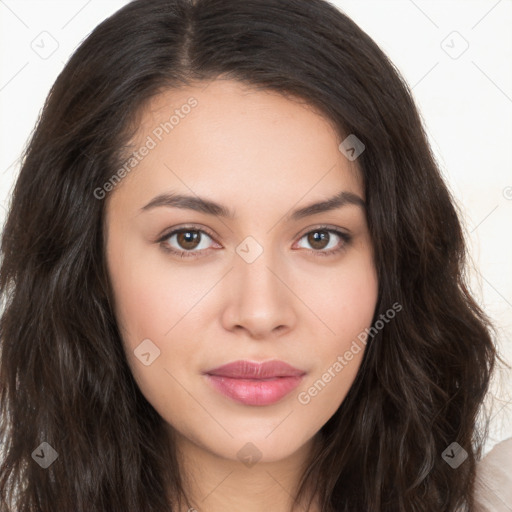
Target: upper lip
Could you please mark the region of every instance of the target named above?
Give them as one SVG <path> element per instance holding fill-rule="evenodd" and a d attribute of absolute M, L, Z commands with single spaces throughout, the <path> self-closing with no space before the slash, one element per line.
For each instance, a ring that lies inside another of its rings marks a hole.
<path fill-rule="evenodd" d="M 243 360 L 238 360 L 204 372 L 209 375 L 213 375 L 234 378 L 259 379 L 298 376 L 303 376 L 305 372 L 279 360 L 273 360 L 260 363 Z"/>

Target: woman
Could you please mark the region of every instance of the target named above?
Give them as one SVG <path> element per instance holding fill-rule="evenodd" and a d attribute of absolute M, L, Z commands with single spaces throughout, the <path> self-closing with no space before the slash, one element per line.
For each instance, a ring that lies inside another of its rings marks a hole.
<path fill-rule="evenodd" d="M 475 425 L 496 359 L 490 322 L 470 295 L 463 278 L 465 248 L 458 216 L 432 155 L 416 108 L 404 80 L 374 42 L 346 16 L 322 0 L 135 0 L 105 21 L 83 42 L 56 81 L 24 158 L 2 239 L 0 286 L 6 305 L 1 321 L 1 408 L 5 454 L 0 471 L 2 508 L 20 511 L 216 511 L 220 510 L 325 511 L 437 511 L 474 510 L 476 465 L 485 433 Z"/>

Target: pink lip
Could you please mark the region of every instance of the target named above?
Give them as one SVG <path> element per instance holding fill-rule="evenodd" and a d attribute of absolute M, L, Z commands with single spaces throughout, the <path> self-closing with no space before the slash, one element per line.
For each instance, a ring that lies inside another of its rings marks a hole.
<path fill-rule="evenodd" d="M 281 361 L 274 360 L 261 363 L 239 360 L 204 372 L 214 388 L 226 396 L 246 405 L 267 405 L 277 402 L 298 386 L 305 372 Z"/>

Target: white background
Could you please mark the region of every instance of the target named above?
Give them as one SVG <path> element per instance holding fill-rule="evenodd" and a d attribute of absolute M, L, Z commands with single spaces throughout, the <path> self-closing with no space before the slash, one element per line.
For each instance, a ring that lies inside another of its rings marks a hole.
<path fill-rule="evenodd" d="M 332 2 L 348 15 L 375 40 L 396 65 L 410 86 L 421 113 L 434 151 L 447 181 L 463 213 L 473 266 L 469 269 L 474 295 L 498 326 L 500 351 L 508 361 L 512 361 L 512 0 L 338 0 Z M 19 170 L 21 152 L 33 128 L 49 89 L 71 54 L 88 33 L 105 18 L 128 2 L 121 0 L 0 0 L 0 222 L 4 223 L 11 190 Z M 499 440 L 512 436 L 512 381 L 509 370 L 502 370 L 493 385 L 494 405 L 492 432 L 486 451 Z"/>

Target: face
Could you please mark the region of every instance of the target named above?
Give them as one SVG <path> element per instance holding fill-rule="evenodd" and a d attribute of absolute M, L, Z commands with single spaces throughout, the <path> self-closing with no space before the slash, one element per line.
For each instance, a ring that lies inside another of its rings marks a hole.
<path fill-rule="evenodd" d="M 303 448 L 338 409 L 356 376 L 365 348 L 353 342 L 371 323 L 377 299 L 378 285 L 364 207 L 363 183 L 358 168 L 337 149 L 342 139 L 326 119 L 305 104 L 267 91 L 258 91 L 233 81 L 219 79 L 210 83 L 161 93 L 145 108 L 137 137 L 132 141 L 137 154 L 125 167 L 124 177 L 112 190 L 106 206 L 105 227 L 107 265 L 115 299 L 115 312 L 131 371 L 144 396 L 181 439 L 210 454 L 234 460 L 250 454 L 265 462 L 283 459 Z M 325 208 L 304 208 L 341 194 L 341 204 Z M 238 361 L 246 361 L 223 370 L 214 369 Z M 271 362 L 261 370 L 257 364 Z"/>

